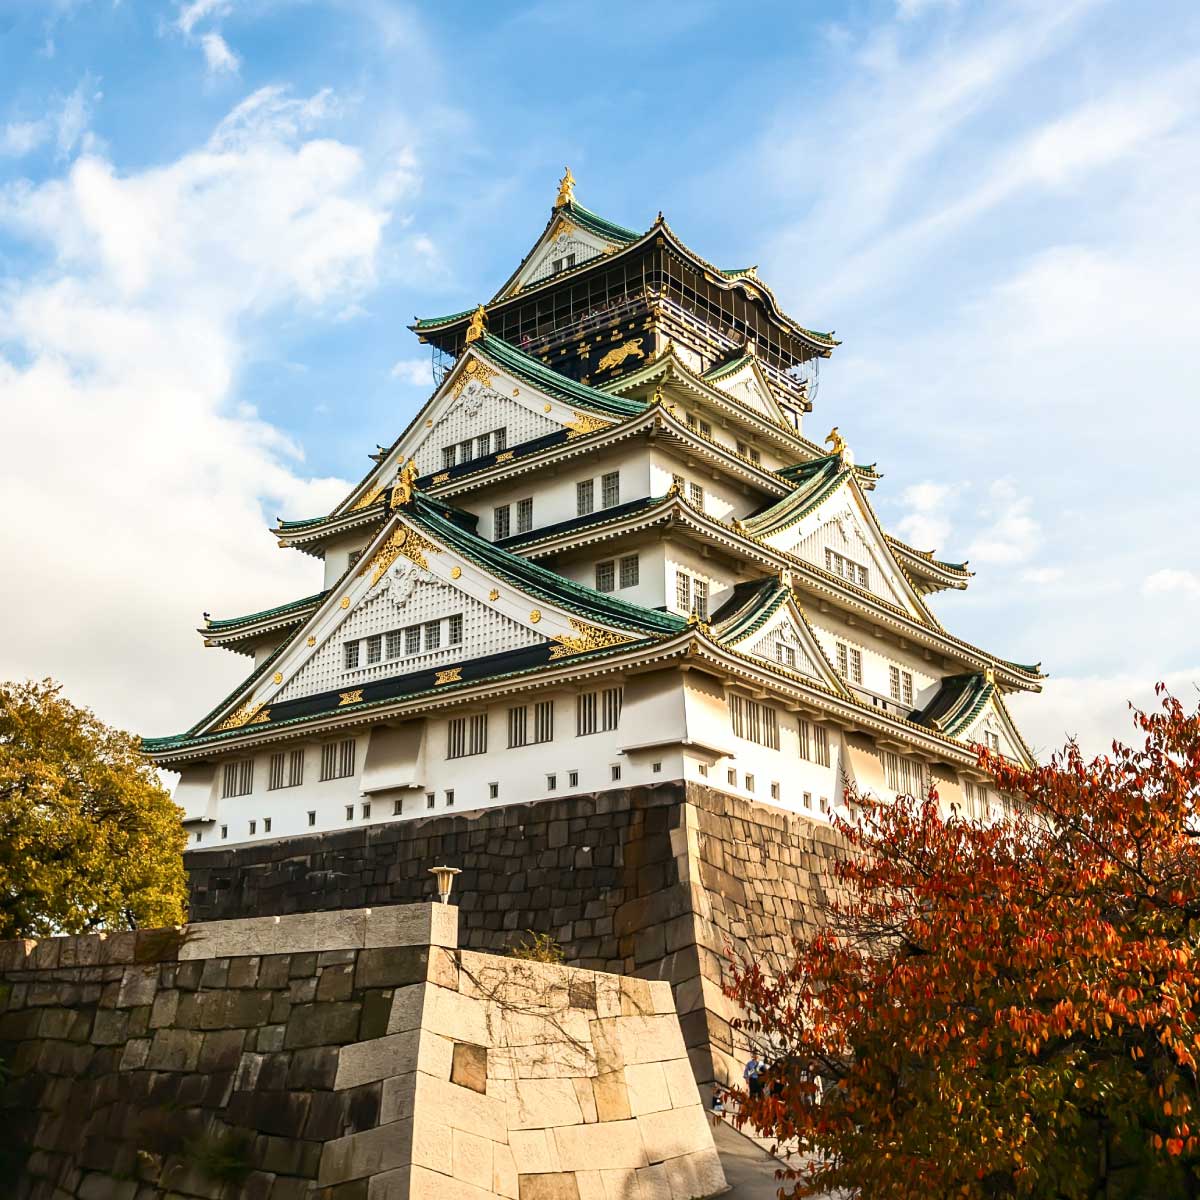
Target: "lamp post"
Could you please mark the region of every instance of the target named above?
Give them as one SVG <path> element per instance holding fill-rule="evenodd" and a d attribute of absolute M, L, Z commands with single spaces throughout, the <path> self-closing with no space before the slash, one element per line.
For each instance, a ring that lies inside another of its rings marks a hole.
<path fill-rule="evenodd" d="M 429 869 L 430 873 L 436 875 L 439 898 L 440 902 L 444 904 L 448 903 L 453 883 L 454 876 L 461 874 L 461 869 L 447 866 L 437 866 Z"/>

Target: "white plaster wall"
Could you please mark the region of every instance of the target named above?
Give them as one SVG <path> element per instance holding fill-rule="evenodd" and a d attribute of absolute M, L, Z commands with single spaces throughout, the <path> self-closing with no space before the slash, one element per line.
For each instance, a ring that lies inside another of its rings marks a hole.
<path fill-rule="evenodd" d="M 665 544 L 658 541 L 613 540 L 588 547 L 569 558 L 564 556 L 556 558 L 553 569 L 566 578 L 589 587 L 595 587 L 595 569 L 598 562 L 611 560 L 615 562 L 618 587 L 612 594 L 620 599 L 652 608 L 663 607 L 666 602 L 664 586 L 665 574 Z M 636 553 L 639 559 L 639 582 L 635 587 L 619 587 L 619 558 Z"/>
<path fill-rule="evenodd" d="M 365 529 L 340 536 L 325 543 L 324 572 L 323 589 L 329 589 L 348 569 L 350 555 L 353 551 L 365 549 L 370 539 L 377 530 Z"/>
<path fill-rule="evenodd" d="M 670 489 L 675 474 L 682 475 L 686 484 L 697 483 L 705 490 L 703 511 L 720 520 L 726 521 L 733 517 L 743 517 L 760 506 L 768 498 L 767 494 L 758 492 L 746 485 L 732 482 L 724 474 L 697 460 L 688 460 L 656 446 L 651 452 L 650 471 L 650 494 L 663 495 Z M 685 495 L 690 501 L 690 489 L 685 487 Z"/>
<path fill-rule="evenodd" d="M 672 611 L 679 611 L 676 604 L 676 571 L 683 570 L 693 577 L 707 580 L 709 585 L 709 600 L 708 611 L 710 617 L 729 597 L 733 588 L 740 578 L 734 573 L 729 564 L 710 558 L 703 557 L 693 543 L 680 539 L 664 542 L 664 555 L 663 602 Z"/>

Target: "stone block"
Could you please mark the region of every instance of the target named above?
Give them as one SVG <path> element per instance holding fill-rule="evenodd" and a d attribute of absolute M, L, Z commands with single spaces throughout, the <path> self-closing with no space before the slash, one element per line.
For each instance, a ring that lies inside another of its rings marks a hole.
<path fill-rule="evenodd" d="M 411 1159 L 412 1163 L 446 1175 L 452 1175 L 453 1130 L 444 1122 L 446 1114 L 418 1109 L 414 1115 Z"/>
<path fill-rule="evenodd" d="M 458 945 L 458 910 L 456 906 L 433 903 L 395 906 L 367 910 L 364 939 L 360 944 L 368 948 L 435 945 L 453 947 Z"/>
<path fill-rule="evenodd" d="M 552 1131 L 542 1130 L 512 1130 L 508 1136 L 508 1141 L 518 1175 L 549 1173 L 561 1170 L 556 1142 Z"/>
<path fill-rule="evenodd" d="M 393 988 L 367 990 L 361 994 L 362 1008 L 357 1041 L 365 1041 L 387 1034 L 393 1000 Z"/>
<path fill-rule="evenodd" d="M 152 1040 L 146 1038 L 130 1040 L 126 1043 L 121 1057 L 119 1070 L 124 1071 L 130 1071 L 140 1069 L 146 1064 Z"/>
<path fill-rule="evenodd" d="M 261 961 L 259 956 L 238 957 L 230 961 L 228 975 L 228 986 L 232 988 L 251 988 L 256 986 Z"/>
<path fill-rule="evenodd" d="M 570 1079 L 519 1079 L 512 1083 L 508 1109 L 510 1129 L 542 1129 L 583 1123 L 583 1114 L 578 1101 L 575 1087 Z"/>
<path fill-rule="evenodd" d="M 673 1109 L 637 1117 L 636 1122 L 640 1128 L 647 1154 L 652 1161 L 660 1161 L 703 1150 L 712 1147 L 712 1136 L 704 1109 L 698 1104 L 688 1108 Z"/>
<path fill-rule="evenodd" d="M 345 963 L 326 966 L 320 971 L 315 998 L 322 1002 L 350 1000 L 353 989 L 354 968 L 352 963 Z"/>
<path fill-rule="evenodd" d="M 620 1049 L 623 1064 L 634 1064 L 680 1058 L 687 1054 L 678 1020 L 674 1015 L 624 1016 L 616 1022 L 616 1036 Z"/>
<path fill-rule="evenodd" d="M 197 1067 L 202 1071 L 233 1070 L 238 1066 L 245 1038 L 245 1032 L 241 1030 L 225 1030 L 205 1033 Z"/>
<path fill-rule="evenodd" d="M 648 1160 L 638 1122 L 633 1119 L 557 1128 L 553 1133 L 562 1170 L 599 1170 L 607 1168 L 634 1168 L 647 1165 Z"/>
<path fill-rule="evenodd" d="M 117 998 L 117 1007 L 122 1008 L 153 1004 L 156 997 L 159 974 L 157 965 L 144 965 L 140 966 L 127 966 L 123 971 Z"/>
<path fill-rule="evenodd" d="M 618 1069 L 594 1077 L 591 1081 L 598 1121 L 603 1122 L 628 1120 L 631 1116 L 628 1092 L 623 1070 Z"/>
<path fill-rule="evenodd" d="M 418 1166 L 412 1166 L 409 1191 L 401 1200 L 495 1200 L 492 1193 L 467 1183 Z"/>
<path fill-rule="evenodd" d="M 302 1004 L 294 1006 L 288 1016 L 284 1044 L 286 1048 L 337 1045 L 353 1042 L 357 1038 L 361 1006 L 357 1003 L 347 1002 Z"/>
<path fill-rule="evenodd" d="M 513 1200 L 517 1200 L 519 1192 L 519 1179 L 510 1145 L 493 1143 L 493 1172 L 492 1189 L 497 1195 Z"/>
<path fill-rule="evenodd" d="M 462 1042 L 454 1044 L 451 1068 L 450 1081 L 458 1086 L 465 1087 L 482 1094 L 487 1093 L 487 1047 Z"/>
<path fill-rule="evenodd" d="M 355 988 L 399 987 L 422 982 L 426 979 L 428 964 L 428 951 L 425 947 L 409 945 L 392 945 L 366 949 L 359 954 L 355 972 Z"/>
<path fill-rule="evenodd" d="M 419 1035 L 418 1068 L 424 1073 L 448 1081 L 452 1068 L 454 1041 L 421 1028 Z"/>
<path fill-rule="evenodd" d="M 661 1064 L 670 1094 L 672 1107 L 686 1107 L 703 1101 L 699 1091 L 691 1064 L 686 1058 L 666 1061 Z"/>
<path fill-rule="evenodd" d="M 316 1046 L 293 1051 L 286 1077 L 286 1086 L 291 1088 L 328 1089 L 333 1087 L 339 1063 L 339 1049 L 335 1046 Z M 269 1056 L 271 1060 L 288 1058 L 287 1054 Z"/>
<path fill-rule="evenodd" d="M 166 1071 L 192 1071 L 196 1069 L 202 1044 L 203 1035 L 198 1032 L 189 1030 L 160 1029 L 155 1032 L 145 1065 L 151 1070 Z"/>
<path fill-rule="evenodd" d="M 390 1034 L 416 1029 L 420 1026 L 425 994 L 425 984 L 415 984 L 405 987 L 396 988 L 393 993 L 392 1004 L 386 1032 Z"/>
<path fill-rule="evenodd" d="M 600 1174 L 606 1200 L 640 1200 L 640 1189 L 636 1169 L 601 1169 Z"/>
<path fill-rule="evenodd" d="M 573 1173 L 562 1172 L 545 1174 L 523 1174 L 519 1176 L 519 1200 L 581 1200 L 576 1178 Z"/>
<path fill-rule="evenodd" d="M 413 1072 L 418 1068 L 419 1031 L 410 1031 L 343 1046 L 339 1054 L 334 1086 L 335 1090 L 343 1090 L 367 1083 Z"/>
<path fill-rule="evenodd" d="M 413 1143 L 413 1123 L 411 1119 L 391 1123 L 326 1142 L 321 1151 L 318 1178 L 320 1186 L 329 1186 L 351 1180 L 366 1178 L 378 1173 L 406 1166 L 410 1163 Z"/>
<path fill-rule="evenodd" d="M 452 1175 L 457 1179 L 487 1191 L 491 1189 L 493 1177 L 493 1141 L 455 1128 L 451 1133 L 452 1157 Z"/>
<path fill-rule="evenodd" d="M 709 1197 L 726 1190 L 728 1185 L 716 1148 L 709 1148 L 698 1152 L 667 1160 L 663 1165 L 670 1186 L 671 1200 L 693 1200 L 697 1197 Z"/>
<path fill-rule="evenodd" d="M 660 1163 L 637 1169 L 637 1181 L 640 1200 L 672 1200 L 672 1196 L 669 1177 L 665 1168 L 665 1164 Z"/>
<path fill-rule="evenodd" d="M 437 1113 L 438 1119 L 451 1126 L 499 1142 L 508 1140 L 506 1104 L 498 1098 L 477 1093 L 425 1074 L 423 1070 L 418 1073 L 416 1081 L 415 1110 L 419 1115 L 422 1111 Z"/>
<path fill-rule="evenodd" d="M 673 1104 L 664 1071 L 658 1062 L 627 1065 L 624 1070 L 628 1093 L 630 1113 L 634 1117 L 673 1108 Z"/>
<path fill-rule="evenodd" d="M 575 1172 L 575 1176 L 580 1200 L 607 1200 L 600 1170 Z"/>
<path fill-rule="evenodd" d="M 482 1045 L 489 1041 L 489 1034 L 486 1008 L 483 1002 L 442 987 L 429 984 L 426 988 L 422 1024 L 424 1028 L 458 1042 L 467 1042 Z"/>
<path fill-rule="evenodd" d="M 585 1077 L 577 1077 L 571 1079 L 579 1106 L 585 1123 L 595 1122 L 599 1119 L 592 1079 Z"/>
<path fill-rule="evenodd" d="M 381 1099 L 379 1123 L 384 1124 L 413 1116 L 415 1107 L 416 1072 L 383 1079 L 381 1086 Z"/>

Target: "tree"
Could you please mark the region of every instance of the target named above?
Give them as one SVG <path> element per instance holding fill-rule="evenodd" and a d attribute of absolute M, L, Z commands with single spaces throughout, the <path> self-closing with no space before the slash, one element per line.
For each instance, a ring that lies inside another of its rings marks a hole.
<path fill-rule="evenodd" d="M 743 1114 L 753 1127 L 799 1149 L 807 1164 L 789 1173 L 799 1196 L 834 1190 L 873 1200 L 943 1197 L 1189 1197 L 1200 1195 L 1200 836 L 1200 709 L 1190 715 L 1160 687 L 1161 710 L 1133 717 L 1145 743 L 1136 750 L 1114 742 L 1112 755 L 1085 762 L 1074 742 L 1044 766 L 1025 771 L 981 750 L 980 762 L 1012 804 L 1009 818 L 990 824 L 967 821 L 930 795 L 887 803 L 854 795 L 849 819 L 837 821 L 847 851 L 835 870 L 842 895 L 831 907 L 828 924 L 771 977 L 749 959 L 734 963 L 728 989 L 747 1014 L 743 1028 L 771 1061 L 763 1097 L 743 1100 Z"/>
<path fill-rule="evenodd" d="M 186 890 L 182 853 L 186 838 L 177 809 L 149 762 L 140 754 L 138 738 L 105 726 L 90 712 L 63 699 L 59 685 L 49 681 L 0 684 L 0 938 L 175 924 L 183 919 Z"/>

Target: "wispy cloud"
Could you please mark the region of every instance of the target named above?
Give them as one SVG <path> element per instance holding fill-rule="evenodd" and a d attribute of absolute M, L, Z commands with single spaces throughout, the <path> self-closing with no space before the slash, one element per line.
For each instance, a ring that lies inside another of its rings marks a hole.
<path fill-rule="evenodd" d="M 12 121 L 0 128 L 0 156 L 23 157 L 46 145 L 53 143 L 60 158 L 68 158 L 82 141 L 89 126 L 92 104 L 99 99 L 94 78 L 86 75 L 73 90 L 37 119 Z"/>
<path fill-rule="evenodd" d="M 239 58 L 232 52 L 224 39 L 219 33 L 210 32 L 201 36 L 200 42 L 210 74 L 236 73 L 240 64 Z"/>

